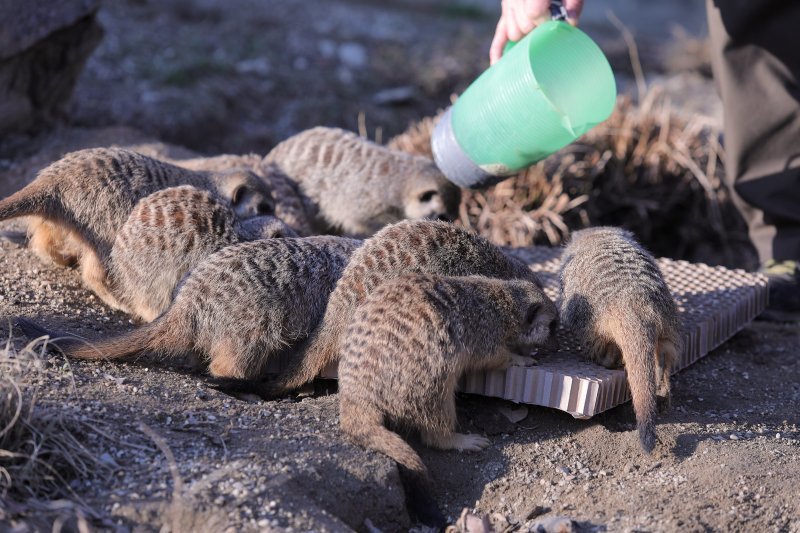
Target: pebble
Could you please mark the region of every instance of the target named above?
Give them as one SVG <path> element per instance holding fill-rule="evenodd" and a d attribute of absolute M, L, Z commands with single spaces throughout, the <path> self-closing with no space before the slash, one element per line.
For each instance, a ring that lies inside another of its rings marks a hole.
<path fill-rule="evenodd" d="M 366 48 L 359 43 L 353 42 L 348 42 L 340 45 L 338 49 L 338 57 L 341 62 L 348 67 L 355 69 L 359 69 L 366 66 L 368 57 Z"/>
<path fill-rule="evenodd" d="M 400 87 L 390 88 L 379 91 L 373 95 L 373 101 L 376 105 L 387 106 L 408 104 L 417 98 L 417 89 L 413 86 L 402 86 Z"/>
<path fill-rule="evenodd" d="M 570 518 L 561 516 L 555 516 L 536 521 L 530 526 L 529 531 L 539 533 L 571 533 L 575 531 L 575 527 L 573 522 Z"/>

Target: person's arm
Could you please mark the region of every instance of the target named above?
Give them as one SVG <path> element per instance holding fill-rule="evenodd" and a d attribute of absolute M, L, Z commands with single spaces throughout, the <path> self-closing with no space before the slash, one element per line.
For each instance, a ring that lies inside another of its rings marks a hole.
<path fill-rule="evenodd" d="M 539 24 L 550 18 L 549 0 L 502 0 L 502 11 L 490 49 L 490 61 L 493 65 L 502 55 L 504 47 L 508 41 L 518 41 Z M 583 0 L 563 0 L 567 13 L 567 22 L 576 25 L 583 7 Z"/>

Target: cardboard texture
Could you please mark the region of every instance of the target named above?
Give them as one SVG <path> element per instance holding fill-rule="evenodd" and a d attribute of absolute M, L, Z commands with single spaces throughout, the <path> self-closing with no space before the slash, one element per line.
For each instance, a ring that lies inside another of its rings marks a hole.
<path fill-rule="evenodd" d="M 513 367 L 507 370 L 472 374 L 463 378 L 459 387 L 463 392 L 503 398 L 517 402 L 551 407 L 565 411 L 577 418 L 587 418 L 628 401 L 630 397 L 625 371 L 608 369 L 586 360 L 579 347 L 566 330 L 558 331 L 560 348 L 557 352 L 536 354 L 539 365 L 532 367 Z M 659 258 L 658 264 L 677 303 L 682 322 L 684 341 L 683 352 L 675 368 L 676 372 L 692 364 L 731 337 L 764 310 L 767 304 L 767 281 L 765 276 L 742 271 Z M 506 250 L 529 264 L 534 271 L 540 273 L 548 296 L 557 298 L 561 248 L 538 247 Z"/>
<path fill-rule="evenodd" d="M 503 398 L 519 403 L 538 405 L 564 410 L 577 418 L 585 419 L 631 399 L 624 369 L 608 369 L 588 361 L 574 339 L 563 328 L 558 331 L 560 349 L 556 352 L 534 354 L 539 364 L 532 367 L 512 367 L 506 370 L 471 374 L 462 378 L 459 385 L 460 392 Z M 700 359 L 744 327 L 766 308 L 768 294 L 766 277 L 760 274 L 660 258 L 658 264 L 677 303 L 682 322 L 684 341 L 683 352 L 675 368 L 676 372 Z M 506 252 L 524 261 L 540 275 L 547 294 L 555 300 L 558 293 L 558 273 L 562 248 L 535 247 L 531 248 L 505 248 Z M 324 370 L 321 377 L 336 378 L 335 365 Z"/>

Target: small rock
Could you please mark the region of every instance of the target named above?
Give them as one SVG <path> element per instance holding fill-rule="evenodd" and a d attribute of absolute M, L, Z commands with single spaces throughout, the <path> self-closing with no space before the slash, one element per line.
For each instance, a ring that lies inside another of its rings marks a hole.
<path fill-rule="evenodd" d="M 575 531 L 574 523 L 570 518 L 561 516 L 556 516 L 543 519 L 532 524 L 529 530 L 530 532 L 541 533 L 574 533 Z"/>
<path fill-rule="evenodd" d="M 323 57 L 327 59 L 332 58 L 336 53 L 337 47 L 335 42 L 329 39 L 322 39 L 318 44 L 319 53 Z"/>
<path fill-rule="evenodd" d="M 348 42 L 340 45 L 338 49 L 338 56 L 340 61 L 345 65 L 351 68 L 358 69 L 362 68 L 366 66 L 368 57 L 366 48 L 359 43 L 353 42 Z"/>
<path fill-rule="evenodd" d="M 522 513 L 522 520 L 525 521 L 530 520 L 547 513 L 550 512 L 550 508 L 545 507 L 540 505 L 535 505 Z"/>
<path fill-rule="evenodd" d="M 459 533 L 491 533 L 493 530 L 487 516 L 480 516 L 473 514 L 466 508 L 464 508 L 459 519 L 447 530 Z"/>
<path fill-rule="evenodd" d="M 109 453 L 105 452 L 99 458 L 102 463 L 114 468 L 119 468 L 119 465 L 113 458 Z"/>
<path fill-rule="evenodd" d="M 388 106 L 408 104 L 417 98 L 417 89 L 413 86 L 402 86 L 400 87 L 390 88 L 379 91 L 373 95 L 373 102 L 377 105 Z"/>
<path fill-rule="evenodd" d="M 236 72 L 242 74 L 253 74 L 262 76 L 266 76 L 271 72 L 272 68 L 271 64 L 268 58 L 264 57 L 259 57 L 241 61 L 236 64 L 235 67 Z"/>

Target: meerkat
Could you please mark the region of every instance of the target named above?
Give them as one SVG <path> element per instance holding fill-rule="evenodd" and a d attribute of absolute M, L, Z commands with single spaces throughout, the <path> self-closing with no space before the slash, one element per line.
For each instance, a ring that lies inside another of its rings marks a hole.
<path fill-rule="evenodd" d="M 245 169 L 251 171 L 261 179 L 272 193 L 275 205 L 274 214 L 285 223 L 300 236 L 309 236 L 314 233 L 311 226 L 311 217 L 306 211 L 306 206 L 298 184 L 279 169 L 277 165 L 265 161 L 263 156 L 253 154 L 225 155 L 177 160 L 169 160 L 174 164 L 191 170 L 221 172 L 237 169 Z"/>
<path fill-rule="evenodd" d="M 681 334 L 676 304 L 652 255 L 643 248 L 629 231 L 610 227 L 598 227 L 575 232 L 564 251 L 560 273 L 560 314 L 562 323 L 574 333 L 585 348 L 590 359 L 609 368 L 625 365 L 634 407 L 641 446 L 649 454 L 656 442 L 655 419 L 658 395 L 669 398 L 669 374 L 681 351 Z"/>
<path fill-rule="evenodd" d="M 450 277 L 410 274 L 387 281 L 375 289 L 354 312 L 343 335 L 339 371 L 340 426 L 343 432 L 358 444 L 384 453 L 396 461 L 406 476 L 408 500 L 416 513 L 423 522 L 434 526 L 438 511 L 426 493 L 430 478 L 427 469 L 416 452 L 396 433 L 387 428 L 386 423 L 417 429 L 424 444 L 434 448 L 475 451 L 487 447 L 491 442 L 481 435 L 456 433 L 455 387 L 464 372 L 506 368 L 513 364 L 526 364 L 533 361 L 512 353 L 521 347 L 531 349 L 547 344 L 557 317 L 557 310 L 537 285 L 529 281 L 492 279 L 480 276 Z"/>
<path fill-rule="evenodd" d="M 146 353 L 167 361 L 187 354 L 196 366 L 206 367 L 213 377 L 255 380 L 262 377 L 272 357 L 279 356 L 309 334 L 323 315 L 328 298 L 350 255 L 362 242 L 332 235 L 315 237 L 258 240 L 225 247 L 192 270 L 179 286 L 171 306 L 153 321 L 129 332 L 87 343 L 65 334 L 49 332 L 26 319 L 18 319 L 17 325 L 29 339 L 49 335 L 55 345 L 68 357 L 92 360 L 119 360 Z"/>
<path fill-rule="evenodd" d="M 384 282 L 404 274 L 419 273 L 453 276 L 480 275 L 501 279 L 520 279 L 529 281 L 538 287 L 544 304 L 555 310 L 555 305 L 543 292 L 541 283 L 537 276 L 525 263 L 504 253 L 484 238 L 452 224 L 439 221 L 404 221 L 385 228 L 366 241 L 353 255 L 336 286 L 319 327 L 302 347 L 303 355 L 292 358 L 288 367 L 272 382 L 254 387 L 252 391 L 265 397 L 272 397 L 295 389 L 317 377 L 324 368 L 338 360 L 340 339 L 355 310 L 368 295 Z"/>
<path fill-rule="evenodd" d="M 41 171 L 34 181 L 16 193 L 0 201 L 0 220 L 24 216 L 32 217 L 30 246 L 40 256 L 60 264 L 79 263 L 84 283 L 111 307 L 124 310 L 112 295 L 107 285 L 105 262 L 112 248 L 114 239 L 138 200 L 160 189 L 176 185 L 189 184 L 213 191 L 232 204 L 235 212 L 242 217 L 271 214 L 271 193 L 253 173 L 243 170 L 216 173 L 191 171 L 125 150 L 114 148 L 95 148 L 70 153 Z"/>
<path fill-rule="evenodd" d="M 385 225 L 405 219 L 440 219 L 453 220 L 457 217 L 460 199 L 460 189 L 446 179 L 430 159 L 411 155 L 376 144 L 344 130 L 334 128 L 316 127 L 296 135 L 277 145 L 265 158 L 266 162 L 273 163 L 300 185 L 319 231 L 335 230 L 348 235 L 363 237 L 373 234 Z"/>
<path fill-rule="evenodd" d="M 295 232 L 276 217 L 266 215 L 240 220 L 228 204 L 209 191 L 187 185 L 160 190 L 139 201 L 116 236 L 108 262 L 109 284 L 116 299 L 136 317 L 147 322 L 152 321 L 169 306 L 176 286 L 186 273 L 221 248 L 245 241 L 279 237 L 296 237 Z"/>

